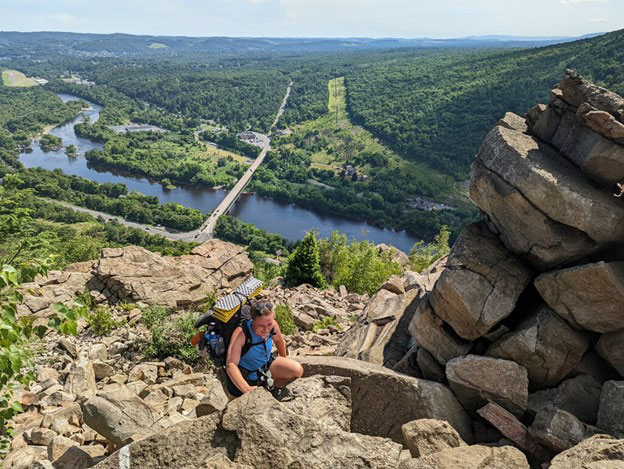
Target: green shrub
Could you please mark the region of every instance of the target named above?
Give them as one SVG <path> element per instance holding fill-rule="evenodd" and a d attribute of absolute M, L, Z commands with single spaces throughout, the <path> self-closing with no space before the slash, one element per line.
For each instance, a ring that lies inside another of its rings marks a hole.
<path fill-rule="evenodd" d="M 142 320 L 146 327 L 151 330 L 155 325 L 162 324 L 166 321 L 169 316 L 168 311 L 163 307 L 158 305 L 149 306 L 142 311 Z"/>
<path fill-rule="evenodd" d="M 196 315 L 195 313 L 186 313 L 180 316 L 159 322 L 151 322 L 150 331 L 150 337 L 146 342 L 142 344 L 142 351 L 147 357 L 161 359 L 168 357 L 174 357 L 187 362 L 195 362 L 199 357 L 195 348 L 191 345 L 190 341 L 193 336 L 197 332 L 194 326 Z M 155 316 L 162 317 L 162 312 L 159 308 Z M 153 315 L 153 308 L 149 313 Z"/>
<path fill-rule="evenodd" d="M 338 324 L 334 316 L 325 316 L 314 324 L 312 330 L 313 332 L 317 332 L 323 329 L 329 328 L 329 326 L 333 326 L 337 328 L 341 333 L 343 330 L 342 325 Z"/>
<path fill-rule="evenodd" d="M 275 308 L 275 318 L 279 325 L 281 331 L 284 335 L 288 335 L 295 334 L 298 330 L 294 320 L 294 317 L 291 309 L 289 305 L 286 304 L 282 305 L 277 305 Z"/>
<path fill-rule="evenodd" d="M 106 305 L 98 305 L 93 310 L 86 318 L 86 321 L 95 335 L 100 336 L 108 335 L 113 330 L 125 324 L 126 320 L 115 320 L 112 315 L 108 306 Z"/>
<path fill-rule="evenodd" d="M 290 257 L 285 277 L 287 285 L 291 287 L 306 283 L 319 288 L 325 288 L 326 283 L 321 273 L 319 262 L 319 252 L 316 239 L 316 235 L 313 231 L 309 231 Z"/>
<path fill-rule="evenodd" d="M 392 261 L 392 254 L 388 252 L 379 252 L 373 243 L 365 241 L 347 243 L 347 237 L 334 231 L 329 238 L 319 240 L 319 253 L 321 269 L 327 281 L 336 288 L 343 284 L 350 292 L 374 294 L 389 277 L 402 272 L 402 267 L 397 263 Z"/>
<path fill-rule="evenodd" d="M 422 240 L 414 244 L 414 245 L 409 254 L 410 264 L 410 268 L 416 272 L 421 272 L 438 259 L 449 253 L 450 249 L 449 244 L 450 230 L 445 224 L 440 228 L 440 232 L 434 237 L 434 242 L 425 245 Z"/>
<path fill-rule="evenodd" d="M 256 278 L 264 282 L 266 286 L 269 282 L 275 278 L 286 274 L 286 264 L 276 265 L 265 261 L 266 254 L 253 251 L 248 254 L 250 259 L 254 265 L 252 272 L 252 275 Z"/>
<path fill-rule="evenodd" d="M 122 311 L 127 312 L 137 308 L 138 306 L 134 303 L 120 303 L 118 306 Z"/>

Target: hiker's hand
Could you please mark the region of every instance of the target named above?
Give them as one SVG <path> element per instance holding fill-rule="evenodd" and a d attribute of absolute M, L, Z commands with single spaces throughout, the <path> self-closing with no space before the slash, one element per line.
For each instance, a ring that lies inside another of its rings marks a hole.
<path fill-rule="evenodd" d="M 248 390 L 246 391 L 249 392 L 250 392 L 256 389 L 257 389 L 258 386 L 250 386 Z"/>

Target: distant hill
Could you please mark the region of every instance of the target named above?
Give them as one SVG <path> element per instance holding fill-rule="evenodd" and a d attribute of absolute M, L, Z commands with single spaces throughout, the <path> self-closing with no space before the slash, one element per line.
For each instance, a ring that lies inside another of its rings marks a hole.
<path fill-rule="evenodd" d="M 460 47 L 533 47 L 573 40 L 575 38 L 544 37 L 483 36 L 479 37 L 439 39 L 423 38 L 406 39 L 396 38 L 255 38 L 162 36 L 145 36 L 116 33 L 112 34 L 98 34 L 55 32 L 0 32 L 0 57 L 18 58 L 34 54 L 57 54 L 71 56 L 122 56 L 133 55 L 166 56 L 213 53 L 227 54 L 263 52 L 305 52 L 312 53 L 405 48 Z"/>

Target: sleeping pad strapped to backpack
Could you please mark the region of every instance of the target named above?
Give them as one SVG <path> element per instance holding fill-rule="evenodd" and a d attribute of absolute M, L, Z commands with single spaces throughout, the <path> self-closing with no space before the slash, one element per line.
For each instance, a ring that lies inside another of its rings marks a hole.
<path fill-rule="evenodd" d="M 199 332 L 193 337 L 192 344 L 197 345 L 200 351 L 207 349 L 214 364 L 221 366 L 225 365 L 226 356 L 232 335 L 235 329 L 245 321 L 251 318 L 249 300 L 261 293 L 263 285 L 261 281 L 251 276 L 232 293 L 227 295 L 216 302 L 211 311 L 200 317 L 195 324 L 196 329 L 206 325 L 208 329 Z M 222 343 L 217 347 L 213 347 L 209 342 L 211 336 L 222 338 Z M 251 344 L 251 338 L 243 326 L 246 337 L 246 342 L 241 355 L 243 355 Z"/>

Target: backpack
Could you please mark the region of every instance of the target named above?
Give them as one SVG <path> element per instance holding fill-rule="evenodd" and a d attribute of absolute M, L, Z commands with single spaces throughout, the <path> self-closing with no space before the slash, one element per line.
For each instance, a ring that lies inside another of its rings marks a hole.
<path fill-rule="evenodd" d="M 241 326 L 245 334 L 245 344 L 241 352 L 241 358 L 252 346 L 259 345 L 252 342 L 251 333 L 244 323 L 251 318 L 251 309 L 254 303 L 249 301 L 262 291 L 263 282 L 251 276 L 232 293 L 220 299 L 209 312 L 200 317 L 195 323 L 195 328 L 198 329 L 205 325 L 207 330 L 198 332 L 190 342 L 199 348 L 200 354 L 207 350 L 214 364 L 224 367 L 228 348 L 233 332 L 237 327 Z M 213 349 L 207 341 L 212 331 L 223 339 L 224 347 L 220 350 Z"/>

